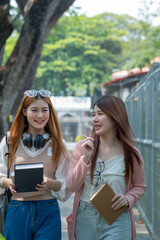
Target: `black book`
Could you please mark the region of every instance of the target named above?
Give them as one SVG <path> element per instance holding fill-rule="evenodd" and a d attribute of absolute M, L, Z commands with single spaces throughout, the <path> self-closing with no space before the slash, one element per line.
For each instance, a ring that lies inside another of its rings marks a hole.
<path fill-rule="evenodd" d="M 28 192 L 37 191 L 35 188 L 37 184 L 41 183 L 43 180 L 43 163 L 39 162 L 41 163 L 23 164 L 15 164 L 15 188 L 17 192 Z"/>

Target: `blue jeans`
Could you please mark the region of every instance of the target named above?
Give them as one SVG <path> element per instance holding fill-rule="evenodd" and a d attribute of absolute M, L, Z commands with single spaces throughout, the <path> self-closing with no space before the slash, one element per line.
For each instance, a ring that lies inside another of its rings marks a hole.
<path fill-rule="evenodd" d="M 19 201 L 11 200 L 8 208 L 5 223 L 5 236 L 6 240 L 61 240 L 61 223 L 59 206 L 56 199 L 49 199 L 51 200 L 29 201 Z"/>
<path fill-rule="evenodd" d="M 128 211 L 124 211 L 116 220 L 112 225 L 108 225 L 106 222 L 92 205 L 88 203 L 81 201 L 79 207 L 76 222 L 76 240 L 127 240 L 131 240 L 131 224 L 130 215 Z"/>

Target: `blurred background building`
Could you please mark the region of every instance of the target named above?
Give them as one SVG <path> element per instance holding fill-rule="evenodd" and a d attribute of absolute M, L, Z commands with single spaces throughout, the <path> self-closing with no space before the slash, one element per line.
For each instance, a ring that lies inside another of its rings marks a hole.
<path fill-rule="evenodd" d="M 91 101 L 91 97 L 71 97 L 73 96 L 65 97 L 60 96 L 58 97 L 51 97 L 51 100 L 56 111 L 60 124 L 62 132 L 63 138 L 68 142 L 73 142 L 77 141 L 85 135 L 89 136 L 91 134 L 92 128 L 92 123 L 91 125 L 92 118 Z"/>

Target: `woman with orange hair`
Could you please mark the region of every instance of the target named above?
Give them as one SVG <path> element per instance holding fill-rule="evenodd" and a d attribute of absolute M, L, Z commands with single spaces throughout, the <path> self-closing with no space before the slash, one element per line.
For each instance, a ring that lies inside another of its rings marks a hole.
<path fill-rule="evenodd" d="M 78 142 L 73 151 L 66 181 L 68 189 L 73 192 L 75 192 L 75 197 L 73 207 L 73 213 L 67 218 L 68 222 L 68 231 L 70 240 L 103 240 L 135 240 L 136 236 L 132 208 L 144 193 L 146 189 L 142 156 L 135 146 L 133 138 L 134 136 L 130 127 L 126 110 L 125 105 L 121 99 L 110 95 L 102 97 L 95 102 L 93 113 L 93 129 L 92 136 Z M 90 198 L 107 182 L 115 192 L 115 195 L 112 200 L 112 207 L 115 211 L 123 206 L 127 208 L 116 220 L 112 225 L 109 225 L 90 202 Z"/>
<path fill-rule="evenodd" d="M 5 223 L 5 238 L 8 240 L 18 240 L 16 239 L 31 240 L 35 239 L 38 240 L 61 240 L 61 226 L 60 213 L 57 198 L 63 201 L 67 199 L 70 195 L 70 192 L 66 189 L 65 178 L 67 173 L 69 160 L 69 153 L 66 149 L 64 142 L 62 138 L 60 128 L 56 114 L 50 99 L 50 92 L 46 90 L 29 90 L 24 93 L 24 97 L 21 103 L 11 128 L 9 138 L 9 158 L 5 156 L 8 149 L 5 137 L 2 140 L 0 146 L 0 163 L 1 167 L 0 174 L 0 186 L 1 194 L 5 188 L 9 188 L 12 194 L 12 198 L 8 207 Z M 14 168 L 15 164 L 28 164 L 31 163 L 43 163 L 43 178 L 42 182 L 37 184 L 34 191 L 18 192 L 15 185 L 14 178 L 15 173 Z M 7 178 L 7 162 L 9 167 L 9 178 Z"/>

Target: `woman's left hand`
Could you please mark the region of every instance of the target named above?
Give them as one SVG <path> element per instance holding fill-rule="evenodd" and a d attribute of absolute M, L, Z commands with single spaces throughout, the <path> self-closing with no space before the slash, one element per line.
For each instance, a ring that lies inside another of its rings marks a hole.
<path fill-rule="evenodd" d="M 61 182 L 55 179 L 51 179 L 45 176 L 43 178 L 43 182 L 42 182 L 39 184 L 37 184 L 36 189 L 39 191 L 43 191 L 43 190 L 47 191 L 52 189 L 52 190 L 56 192 L 60 190 L 61 188 Z"/>
<path fill-rule="evenodd" d="M 124 207 L 128 207 L 129 204 L 127 199 L 126 198 L 123 194 L 116 194 L 112 200 L 113 203 L 114 201 L 114 204 L 112 206 L 113 210 L 116 210 L 120 208 L 126 206 Z"/>
<path fill-rule="evenodd" d="M 36 188 L 38 191 L 42 191 L 45 190 L 46 191 L 50 189 L 50 179 L 45 176 L 43 178 L 43 182 L 42 182 L 39 184 L 37 184 Z"/>

